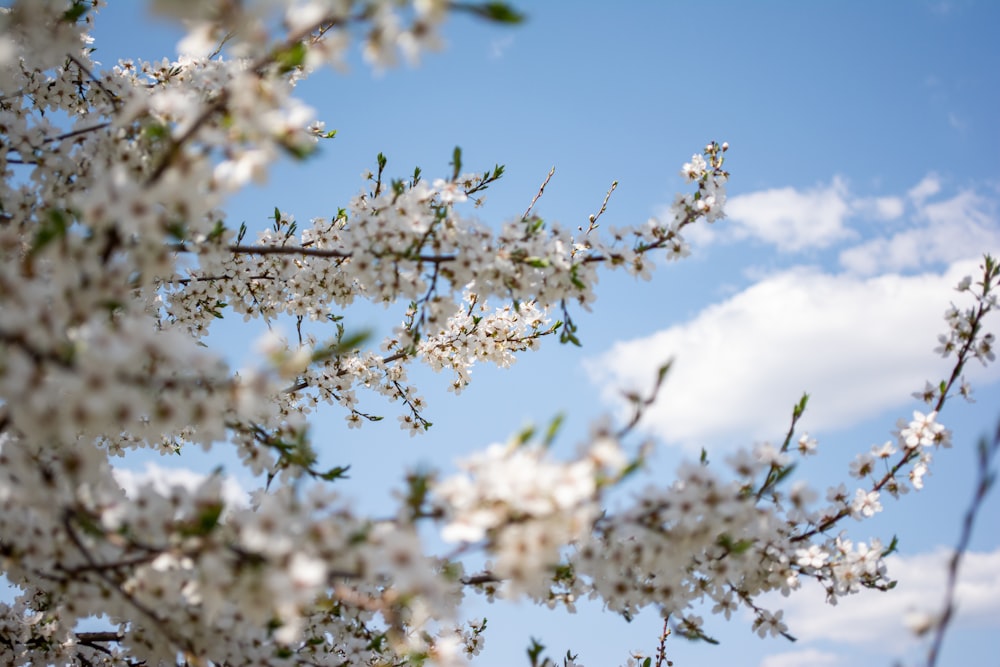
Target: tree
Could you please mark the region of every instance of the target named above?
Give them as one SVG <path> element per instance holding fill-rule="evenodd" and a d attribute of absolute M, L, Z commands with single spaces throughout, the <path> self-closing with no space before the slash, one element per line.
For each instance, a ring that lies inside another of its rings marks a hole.
<path fill-rule="evenodd" d="M 547 448 L 557 430 L 526 431 L 467 459 L 459 475 L 412 474 L 393 518 L 359 516 L 335 491 L 348 465 L 320 468 L 307 417 L 323 402 L 341 410 L 352 428 L 380 418 L 361 409 L 358 394 L 371 390 L 399 406 L 401 427 L 416 434 L 430 427 L 406 371 L 418 362 L 453 373 L 455 392 L 463 390 L 477 361 L 504 365 L 549 337 L 578 344 L 574 311 L 592 301 L 598 270 L 623 270 L 645 276 L 655 256 L 677 261 L 686 255 L 685 229 L 723 217 L 726 144 L 710 143 L 681 169 L 693 190 L 677 198 L 669 217 L 607 234 L 600 225 L 603 207 L 577 232 L 548 224 L 528 209 L 498 231 L 476 223 L 463 210 L 504 174 L 502 167 L 467 173 L 457 148 L 445 178 L 391 178 L 380 155 L 362 193 L 335 214 L 301 228 L 287 212 L 275 208 L 272 227 L 259 234 L 228 224 L 222 206 L 261 177 L 281 154 L 304 160 L 330 134 L 294 96 L 294 84 L 316 67 L 339 61 L 349 36 L 362 34 L 366 56 L 378 66 L 431 45 L 448 11 L 469 11 L 493 20 L 514 21 L 518 15 L 500 4 L 274 2 L 281 11 L 235 3 L 156 2 L 161 12 L 192 22 L 185 59 L 96 70 L 87 36 L 97 2 L 14 2 L 0 40 L 4 179 L 0 283 L 0 394 L 3 406 L 0 464 L 0 548 L 5 576 L 20 592 L 14 604 L 1 607 L 0 654 L 10 664 L 348 664 L 451 663 L 479 651 L 485 624 L 463 624 L 456 605 L 467 591 L 568 606 L 591 595 L 622 616 L 656 606 L 680 634 L 709 639 L 691 604 L 708 601 L 721 615 L 750 608 L 759 635 L 789 633 L 781 613 L 758 605 L 759 595 L 815 578 L 832 598 L 893 585 L 882 561 L 894 544 L 852 542 L 838 532 L 844 520 L 876 514 L 882 493 L 920 487 L 934 449 L 950 439 L 936 417 L 954 395 L 968 393 L 961 372 L 968 360 L 993 361 L 993 337 L 982 330 L 1000 275 L 993 258 L 959 288 L 971 305 L 949 309 L 940 351 L 955 358 L 953 374 L 924 392 L 930 409 L 901 425 L 898 440 L 860 454 L 852 472 L 862 488 L 834 490 L 823 507 L 809 486 L 792 484 L 795 457 L 809 455 L 816 443 L 796 430 L 808 397 L 796 404 L 782 445 L 745 450 L 722 465 L 702 460 L 680 468 L 677 480 L 616 513 L 603 512 L 603 498 L 642 466 L 646 451 L 631 435 L 655 395 L 631 395 L 634 417 L 622 426 L 599 421 L 577 459 L 557 460 Z M 112 458 L 142 447 L 173 455 L 195 446 L 230 447 L 263 484 L 250 507 L 227 505 L 218 474 L 191 493 L 138 489 L 128 498 L 113 474 Z M 225 316 L 292 323 L 296 336 L 263 340 L 261 368 L 237 374 L 201 343 L 214 321 Z M 356 300 L 400 305 L 402 322 L 391 337 L 374 346 L 339 313 Z M 429 552 L 426 531 L 438 531 L 455 551 Z M 467 571 L 468 553 L 489 558 L 488 567 Z M 104 617 L 102 631 L 80 630 L 79 620 Z M 653 373 L 657 388 L 670 374 L 665 365 Z"/>

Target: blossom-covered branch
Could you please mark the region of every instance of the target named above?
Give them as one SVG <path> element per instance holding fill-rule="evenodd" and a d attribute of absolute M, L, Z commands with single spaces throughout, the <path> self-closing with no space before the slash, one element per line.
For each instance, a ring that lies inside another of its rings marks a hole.
<path fill-rule="evenodd" d="M 956 353 L 956 371 L 940 388 L 935 411 L 900 427 L 898 463 L 853 497 L 834 489 L 828 509 L 812 509 L 817 493 L 790 478 L 798 405 L 785 444 L 740 451 L 723 474 L 701 462 L 684 464 L 672 485 L 645 490 L 620 512 L 605 512 L 606 495 L 645 463 L 646 447 L 628 442 L 654 396 L 633 397 L 634 418 L 623 426 L 599 420 L 572 460 L 558 460 L 549 446 L 557 431 L 526 433 L 467 457 L 458 475 L 409 474 L 390 517 L 363 516 L 333 489 L 349 465 L 322 469 L 310 432 L 310 416 L 325 402 L 353 427 L 382 418 L 362 403 L 374 394 L 398 403 L 400 427 L 414 434 L 429 430 L 424 401 L 408 378 L 413 363 L 451 372 L 456 394 L 468 385 L 477 362 L 507 366 L 548 336 L 579 343 L 572 310 L 593 303 L 598 272 L 621 269 L 647 279 L 658 257 L 670 262 L 688 255 L 685 229 L 724 217 L 727 144 L 710 143 L 681 168 L 690 190 L 678 195 L 665 218 L 607 230 L 600 224 L 611 194 L 575 233 L 532 214 L 547 179 L 524 213 L 497 228 L 476 222 L 464 209 L 503 175 L 503 167 L 465 172 L 458 149 L 444 177 L 391 180 L 384 155 L 339 213 L 301 225 L 280 206 L 260 234 L 226 223 L 227 200 L 263 178 L 282 155 L 304 160 L 329 133 L 295 93 L 296 83 L 319 67 L 339 64 L 354 39 L 377 68 L 438 45 L 437 30 L 452 9 L 509 22 L 518 16 L 500 3 L 292 0 L 261 3 L 156 1 L 153 7 L 188 26 L 180 58 L 155 62 L 122 61 L 102 70 L 89 37 L 101 0 L 19 0 L 0 10 L 0 172 L 0 565 L 17 598 L 0 605 L 0 662 L 7 664 L 394 665 L 459 663 L 482 649 L 486 621 L 462 622 L 459 605 L 468 590 L 568 606 L 587 596 L 626 616 L 654 605 L 686 636 L 707 636 L 691 605 L 706 598 L 726 617 L 741 606 L 752 611 L 758 634 L 788 634 L 781 614 L 758 604 L 761 593 L 795 588 L 804 576 L 823 582 L 832 597 L 889 585 L 879 542 L 856 544 L 829 531 L 845 517 L 864 518 L 879 510 L 878 492 L 903 489 L 895 474 L 908 468 L 915 489 L 930 460 L 928 448 L 948 442 L 936 417 L 970 357 L 992 362 L 992 338 L 981 326 L 995 304 L 996 265 L 988 258 L 972 311 L 953 313 L 942 351 Z M 195 487 L 125 489 L 111 462 L 135 449 L 178 455 L 193 446 L 235 452 L 242 470 L 262 483 L 247 503 L 227 500 L 221 474 L 209 475 Z M 292 340 L 274 330 L 259 343 L 257 363 L 236 372 L 203 340 L 217 320 L 228 316 L 295 326 Z M 359 300 L 398 306 L 398 326 L 382 341 L 370 341 L 344 314 Z M 425 531 L 436 530 L 456 547 L 445 555 L 428 548 Z M 489 558 L 486 570 L 466 572 L 466 554 Z M 864 457 L 853 472 L 868 479 L 872 463 Z M 798 450 L 808 454 L 816 443 L 801 435 Z M 80 629 L 87 619 L 107 624 L 100 630 Z"/>

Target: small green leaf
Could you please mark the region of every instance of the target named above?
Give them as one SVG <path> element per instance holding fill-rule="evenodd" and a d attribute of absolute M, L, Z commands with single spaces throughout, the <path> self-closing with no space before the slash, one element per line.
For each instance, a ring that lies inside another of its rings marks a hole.
<path fill-rule="evenodd" d="M 198 537 L 207 535 L 218 525 L 224 506 L 220 501 L 219 503 L 213 503 L 202 508 L 200 512 L 196 518 L 180 529 L 180 534 L 186 537 Z"/>
<path fill-rule="evenodd" d="M 771 485 L 773 487 L 777 486 L 778 484 L 786 478 L 791 475 L 795 468 L 795 464 L 792 464 L 783 468 L 779 470 L 775 476 Z"/>
<path fill-rule="evenodd" d="M 506 3 L 493 1 L 479 4 L 465 3 L 457 3 L 453 5 L 454 9 L 468 12 L 481 18 L 503 24 L 512 25 L 523 23 L 525 20 L 525 15 L 515 10 Z"/>
<path fill-rule="evenodd" d="M 207 238 L 210 241 L 217 241 L 222 237 L 226 230 L 226 228 L 222 220 L 217 220 L 212 230 L 209 234 Z"/>
<path fill-rule="evenodd" d="M 387 636 L 383 633 L 374 636 L 370 641 L 366 649 L 373 651 L 377 653 L 381 653 Z"/>
<path fill-rule="evenodd" d="M 279 144 L 288 155 L 298 160 L 303 160 L 314 154 L 316 150 L 315 144 L 297 144 L 290 141 L 284 141 Z"/>
<path fill-rule="evenodd" d="M 67 218 L 65 212 L 59 209 L 49 209 L 36 234 L 30 252 L 33 255 L 40 251 L 53 241 L 65 237 L 68 227 Z"/>
<path fill-rule="evenodd" d="M 452 180 L 457 181 L 461 172 L 462 164 L 462 151 L 460 147 L 456 146 L 453 151 L 453 155 L 452 162 L 450 163 L 453 168 L 453 173 Z"/>
<path fill-rule="evenodd" d="M 803 394 L 799 402 L 795 407 L 793 411 L 793 415 L 795 419 L 798 419 L 804 412 L 806 408 L 809 398 L 808 392 Z"/>
<path fill-rule="evenodd" d="M 537 667 L 539 664 L 539 658 L 546 647 L 533 637 L 530 638 L 531 644 L 527 649 L 527 653 L 532 666 Z"/>
<path fill-rule="evenodd" d="M 73 5 L 63 13 L 62 20 L 67 23 L 74 24 L 88 12 L 89 8 L 89 4 L 83 0 L 74 0 Z"/>
<path fill-rule="evenodd" d="M 898 537 L 894 534 L 890 542 L 890 543 L 882 553 L 882 557 L 885 557 L 897 551 L 899 542 Z"/>
<path fill-rule="evenodd" d="M 154 142 L 170 136 L 170 130 L 168 126 L 157 122 L 149 122 L 144 125 L 142 131 L 143 136 L 149 140 Z"/>
<path fill-rule="evenodd" d="M 521 446 L 529 442 L 534 436 L 536 432 L 534 426 L 528 425 L 514 436 L 515 445 Z"/>
<path fill-rule="evenodd" d="M 725 549 L 730 554 L 738 555 L 743 553 L 753 546 L 754 541 L 748 539 L 734 540 L 727 534 L 721 534 L 717 540 L 717 544 Z"/>
<path fill-rule="evenodd" d="M 564 415 L 558 413 L 552 420 L 547 428 L 543 441 L 543 445 L 547 447 L 551 445 L 558 433 L 564 421 Z"/>
<path fill-rule="evenodd" d="M 359 348 L 367 340 L 371 337 L 371 332 L 367 330 L 362 330 L 345 336 L 341 335 L 338 340 L 327 346 L 314 351 L 312 357 L 313 362 L 323 361 L 327 359 L 348 354 Z"/>
<path fill-rule="evenodd" d="M 280 73 L 285 73 L 300 68 L 304 63 L 307 52 L 307 47 L 303 42 L 299 42 L 278 51 L 273 56 L 274 62 L 279 66 Z"/>
<path fill-rule="evenodd" d="M 184 241 L 186 234 L 186 228 L 183 221 L 174 221 L 176 222 L 169 223 L 166 230 L 171 237 L 178 241 Z"/>
<path fill-rule="evenodd" d="M 337 466 L 325 472 L 318 475 L 321 480 L 328 481 L 334 481 L 340 479 L 345 479 L 349 478 L 347 472 L 351 466 Z"/>

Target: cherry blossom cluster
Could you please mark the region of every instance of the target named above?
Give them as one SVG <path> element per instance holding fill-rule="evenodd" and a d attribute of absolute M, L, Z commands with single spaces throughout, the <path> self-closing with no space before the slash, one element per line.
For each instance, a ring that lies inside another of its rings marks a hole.
<path fill-rule="evenodd" d="M 850 476 L 867 484 L 850 492 L 844 483 L 826 490 L 826 504 L 818 504 L 820 493 L 803 480 L 790 481 L 795 456 L 815 455 L 817 442 L 805 432 L 796 438 L 795 426 L 805 409 L 808 396 L 795 406 L 791 427 L 781 446 L 762 443 L 727 458 L 728 475 L 715 470 L 705 462 L 682 464 L 673 485 L 640 490 L 632 504 L 615 514 L 604 510 L 584 537 L 575 539 L 569 552 L 553 550 L 548 533 L 538 532 L 532 545 L 521 540 L 507 546 L 492 537 L 502 520 L 519 527 L 534 525 L 545 512 L 518 512 L 518 500 L 502 501 L 502 493 L 513 488 L 500 481 L 480 481 L 478 498 L 464 477 L 458 485 L 464 505 L 477 498 L 465 516 L 446 527 L 447 534 L 480 541 L 496 560 L 471 580 L 490 596 L 527 595 L 546 605 L 573 608 L 579 598 L 599 599 L 610 610 L 630 618 L 646 607 L 655 607 L 674 622 L 680 634 L 706 639 L 705 621 L 693 611 L 706 608 L 728 618 L 742 606 L 754 614 L 753 629 L 761 635 L 791 635 L 781 612 L 762 608 L 755 600 L 773 590 L 787 596 L 809 578 L 824 586 L 830 603 L 866 588 L 888 590 L 894 586 L 883 558 L 896 548 L 875 538 L 863 543 L 850 539 L 843 522 L 848 517 L 861 521 L 882 511 L 881 492 L 897 496 L 921 488 L 935 449 L 950 446 L 950 432 L 936 420 L 959 379 L 962 367 L 991 336 L 983 330 L 983 318 L 995 306 L 993 295 L 1000 284 L 1000 272 L 994 259 L 987 255 L 974 297 L 978 305 L 967 312 L 964 340 L 949 380 L 942 380 L 940 397 L 931 413 L 914 412 L 911 420 L 900 420 L 893 439 L 857 456 L 849 467 Z M 544 508 L 558 507 L 554 488 L 531 490 L 518 486 L 517 497 L 530 499 L 543 492 Z M 577 512 L 589 507 L 583 486 L 575 499 Z M 523 583 L 541 579 L 548 572 L 547 586 L 526 587 Z M 500 564 L 517 560 L 519 567 L 513 574 Z M 594 442 L 605 442 L 607 431 L 594 435 Z M 953 307 L 944 318 L 953 327 Z M 969 280 L 964 279 L 959 291 L 968 291 Z M 444 484 L 454 494 L 454 480 Z M 572 526 L 572 514 L 562 524 Z M 536 571 L 524 571 L 533 562 Z"/>
<path fill-rule="evenodd" d="M 992 362 L 992 337 L 981 330 L 984 315 L 996 305 L 997 268 L 989 257 L 982 281 L 963 283 L 978 305 L 950 315 L 943 351 L 957 358 L 953 377 L 930 389 L 933 410 L 899 426 L 896 443 L 874 448 L 850 468 L 865 488 L 830 490 L 827 507 L 816 508 L 817 492 L 789 478 L 793 456 L 812 454 L 817 442 L 794 432 L 804 399 L 782 446 L 762 444 L 732 457 L 724 474 L 702 463 L 684 465 L 672 485 L 643 491 L 619 511 L 606 511 L 608 495 L 644 463 L 627 440 L 648 401 L 636 399 L 636 420 L 620 430 L 601 421 L 570 461 L 553 457 L 548 438 L 526 434 L 468 457 L 456 475 L 409 474 L 391 517 L 360 516 L 331 486 L 346 468 L 322 468 L 309 431 L 311 414 L 325 403 L 354 427 L 377 420 L 386 400 L 398 404 L 400 426 L 414 435 L 430 428 L 423 399 L 409 379 L 413 363 L 451 373 L 451 389 L 462 392 L 480 361 L 507 367 L 547 336 L 578 343 L 572 312 L 595 303 L 598 271 L 621 269 L 647 279 L 657 256 L 671 262 L 689 254 L 683 230 L 724 217 L 727 144 L 709 143 L 680 170 L 692 191 L 678 195 L 666 217 L 624 228 L 603 227 L 605 204 L 582 225 L 564 227 L 527 212 L 495 227 L 478 222 L 467 210 L 503 173 L 503 167 L 464 172 L 457 149 L 447 178 L 390 179 L 381 154 L 358 194 L 334 215 L 300 226 L 293 212 L 277 209 L 261 232 L 226 224 L 226 199 L 264 178 L 281 155 L 303 160 L 329 134 L 294 90 L 317 67 L 340 64 L 354 40 L 376 68 L 433 48 L 449 11 L 468 11 L 502 21 L 515 15 L 501 3 L 455 4 L 437 0 L 272 0 L 265 2 L 157 0 L 152 7 L 189 27 L 181 58 L 156 62 L 96 63 L 89 33 L 101 0 L 17 0 L 0 13 L 0 398 L 0 571 L 18 593 L 0 608 L 0 663 L 15 665 L 247 664 L 284 665 L 463 664 L 482 650 L 486 621 L 463 622 L 459 605 L 468 590 L 572 608 L 575 600 L 594 597 L 622 615 L 653 606 L 693 637 L 705 634 L 692 605 L 707 601 L 722 615 L 746 606 L 760 635 L 787 633 L 782 614 L 757 605 L 760 593 L 793 590 L 804 577 L 819 580 L 833 598 L 867 587 L 890 587 L 880 542 L 856 543 L 837 530 L 847 516 L 862 520 L 880 510 L 880 493 L 919 488 L 933 449 L 949 441 L 937 418 L 969 358 Z M 219 474 L 190 487 L 122 489 L 111 462 L 139 448 L 176 456 L 192 446 L 235 451 L 239 465 L 262 482 L 247 505 L 227 501 Z M 258 363 L 237 371 L 203 343 L 214 322 L 228 315 L 265 323 L 272 331 L 258 345 Z M 384 341 L 367 341 L 344 317 L 358 300 L 398 308 L 399 324 Z M 436 530 L 456 551 L 436 554 L 425 541 Z M 485 557 L 485 570 L 466 573 L 469 554 Z"/>

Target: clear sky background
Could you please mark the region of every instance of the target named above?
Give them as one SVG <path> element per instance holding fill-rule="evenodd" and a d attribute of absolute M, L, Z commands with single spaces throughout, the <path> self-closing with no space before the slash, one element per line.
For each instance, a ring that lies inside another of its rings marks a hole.
<path fill-rule="evenodd" d="M 430 178 L 448 175 L 452 147 L 460 145 L 470 170 L 506 164 L 508 176 L 488 192 L 486 207 L 475 214 L 492 223 L 520 216 L 551 167 L 557 171 L 535 211 L 565 225 L 585 224 L 613 180 L 619 181 L 603 224 L 636 224 L 663 211 L 683 185 L 678 168 L 709 140 L 729 141 L 729 218 L 692 237 L 693 257 L 657 270 L 651 282 L 605 274 L 593 314 L 579 313 L 582 348 L 562 347 L 553 339 L 509 369 L 475 368 L 471 387 L 457 398 L 445 392 L 449 377 L 418 372 L 434 428 L 415 440 L 396 428 L 397 407 L 363 395 L 361 409 L 387 415 L 386 421 L 349 432 L 336 410 L 318 417 L 314 433 L 328 463 L 354 466 L 342 489 L 366 510 L 386 509 L 404 469 L 423 463 L 449 469 L 454 458 L 564 412 L 568 418 L 556 451 L 571 453 L 594 417 L 618 411 L 620 387 L 647 384 L 656 365 L 672 357 L 676 367 L 644 427 L 661 445 L 644 483 L 669 483 L 677 463 L 704 448 L 718 462 L 734 447 L 783 437 L 794 401 L 806 390 L 813 396 L 801 425 L 820 440 L 821 456 L 800 471 L 820 488 L 844 480 L 854 455 L 888 439 L 897 419 L 921 407 L 909 394 L 942 377 L 949 365 L 932 353 L 949 303 L 968 305 L 953 288 L 986 251 L 1000 255 L 1000 128 L 999 3 L 988 1 L 786 2 L 522 2 L 530 20 L 514 29 L 454 18 L 444 30 L 446 48 L 420 64 L 374 75 L 354 52 L 348 74 L 324 72 L 299 89 L 338 136 L 305 164 L 281 164 L 268 183 L 230 202 L 230 223 L 262 228 L 276 205 L 302 220 L 333 213 L 364 185 L 360 176 L 384 152 L 391 175 L 405 177 L 418 164 Z M 955 448 L 939 453 L 925 491 L 894 502 L 875 520 L 846 526 L 855 539 L 900 536 L 900 551 L 889 564 L 900 585 L 892 594 L 866 593 L 829 608 L 816 590 L 776 600 L 798 642 L 757 639 L 747 617 L 708 620 L 707 631 L 723 640 L 717 647 L 671 639 L 667 651 L 677 667 L 784 667 L 915 664 L 927 647 L 907 635 L 902 619 L 909 608 L 935 610 L 941 601 L 944 551 L 956 541 L 975 473 L 973 447 L 1000 419 L 1000 370 L 973 366 L 967 374 L 977 390 L 975 405 L 952 404 L 941 420 L 954 431 Z M 654 612 L 628 623 L 585 604 L 576 616 L 519 605 L 470 604 L 470 612 L 491 619 L 481 666 L 523 665 L 530 636 L 540 637 L 556 658 L 572 648 L 588 666 L 622 664 L 633 649 L 653 653 L 661 626 Z M 980 516 L 960 588 L 959 613 L 939 665 L 1000 665 L 1000 494 L 992 494 Z M 97 20 L 97 58 L 110 67 L 117 59 L 174 57 L 177 31 L 143 13 L 144 3 L 112 0 Z M 208 472 L 211 456 L 125 460 L 136 481 L 149 482 L 169 466 Z M 226 321 L 212 338 L 237 366 L 256 363 L 242 323 Z M 384 335 L 403 311 L 358 310 L 349 318 Z"/>

